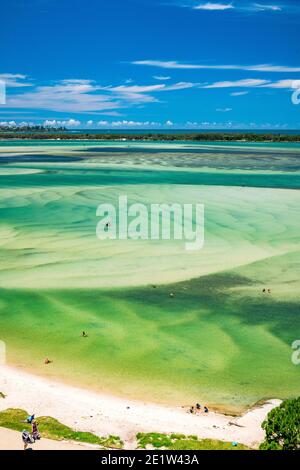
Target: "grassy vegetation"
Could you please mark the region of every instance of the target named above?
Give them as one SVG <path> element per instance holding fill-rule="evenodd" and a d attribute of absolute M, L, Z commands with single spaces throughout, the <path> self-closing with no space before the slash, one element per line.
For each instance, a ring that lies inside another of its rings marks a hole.
<path fill-rule="evenodd" d="M 144 449 L 148 446 L 155 448 L 164 448 L 170 450 L 251 450 L 251 449 L 241 444 L 234 446 L 229 442 L 207 439 L 199 440 L 197 436 L 191 435 L 187 436 L 179 434 L 169 434 L 171 435 L 155 433 L 137 433 L 138 448 Z"/>
<path fill-rule="evenodd" d="M 123 443 L 118 436 L 99 437 L 94 434 L 87 432 L 82 432 L 76 431 L 63 424 L 51 417 L 38 417 L 37 421 L 39 425 L 39 430 L 42 437 L 54 440 L 70 440 L 85 443 L 95 444 L 105 448 L 114 448 L 119 449 L 123 448 Z M 20 409 L 7 409 L 7 410 L 0 412 L 0 426 L 11 429 L 16 431 L 31 430 L 31 426 L 24 422 L 29 414 L 25 411 Z"/>

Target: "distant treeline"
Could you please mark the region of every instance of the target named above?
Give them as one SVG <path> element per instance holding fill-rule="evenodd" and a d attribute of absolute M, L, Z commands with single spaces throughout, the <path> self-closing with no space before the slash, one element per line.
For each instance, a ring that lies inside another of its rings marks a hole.
<path fill-rule="evenodd" d="M 229 142 L 234 141 L 257 142 L 300 142 L 300 135 L 269 133 L 264 134 L 256 133 L 209 133 L 163 134 L 158 133 L 154 134 L 150 133 L 140 134 L 116 134 L 74 133 L 64 133 L 65 129 L 56 129 L 54 131 L 44 128 L 42 132 L 32 131 L 32 127 L 29 132 L 11 131 L 0 131 L 0 139 L 11 139 L 62 140 L 91 140 L 134 141 L 145 141 L 149 142 L 160 141 L 210 141 Z"/>

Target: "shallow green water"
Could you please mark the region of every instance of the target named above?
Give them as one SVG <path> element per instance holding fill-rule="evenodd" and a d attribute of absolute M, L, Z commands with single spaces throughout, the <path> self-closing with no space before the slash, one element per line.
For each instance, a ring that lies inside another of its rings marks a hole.
<path fill-rule="evenodd" d="M 102 169 L 86 170 L 70 169 L 60 170 L 50 167 L 47 172 L 28 175 L 29 174 L 14 176 L 15 175 L 0 176 L 0 184 L 3 188 L 15 186 L 22 187 L 43 187 L 64 186 L 86 186 L 90 185 L 95 186 L 124 184 L 129 185 L 148 184 L 152 185 L 165 184 L 173 184 L 221 186 L 239 186 L 250 187 L 273 188 L 300 189 L 300 174 L 296 173 L 288 174 L 261 174 L 257 173 L 251 174 L 231 174 L 227 172 L 217 174 L 205 172 L 197 173 L 178 171 L 165 171 L 143 170 Z"/>
<path fill-rule="evenodd" d="M 251 271 L 244 269 L 174 285 L 120 290 L 38 290 L 1 290 L 0 325 L 2 335 L 9 346 L 9 358 L 13 363 L 22 364 L 35 371 L 49 374 L 79 384 L 127 396 L 185 405 L 197 401 L 205 402 L 237 412 L 263 398 L 295 396 L 299 392 L 300 382 L 299 370 L 291 362 L 291 344 L 300 328 L 299 311 L 299 298 L 292 298 L 282 287 L 287 282 L 293 290 L 299 290 L 299 282 L 288 279 L 271 279 L 272 295 L 261 294 L 264 283 L 253 279 Z M 280 265 L 284 272 L 291 262 L 300 262 L 300 256 L 298 252 L 291 257 L 274 258 L 268 267 L 263 261 L 252 267 L 252 271 L 272 270 Z M 41 362 L 46 355 L 55 361 L 46 371 L 42 369 Z M 89 333 L 89 338 L 79 338 L 82 329 Z M 170 289 L 176 295 L 172 299 L 169 295 Z"/>
<path fill-rule="evenodd" d="M 134 142 L 130 141 L 124 142 L 108 140 L 93 140 L 89 139 L 85 140 L 69 140 L 65 141 L 59 140 L 42 140 L 6 139 L 4 140 L 0 140 L 0 147 L 34 147 L 38 146 L 43 147 L 89 147 L 93 146 L 134 148 L 138 147 L 143 148 L 155 147 L 159 149 L 163 146 L 172 148 L 181 147 L 185 148 L 192 147 L 225 147 L 232 148 L 236 147 L 273 149 L 271 148 L 287 149 L 300 148 L 300 142 L 283 142 L 279 143 L 275 142 L 243 142 L 239 141 L 225 142 L 208 141 L 204 142 L 186 141 L 187 140 L 174 142 L 162 141 L 156 141 L 148 143 L 142 142 Z"/>
<path fill-rule="evenodd" d="M 8 361 L 31 370 L 82 385 L 127 396 L 181 404 L 203 401 L 230 410 L 238 411 L 263 398 L 296 396 L 300 388 L 300 369 L 291 363 L 291 344 L 300 334 L 299 290 L 300 268 L 299 231 L 300 199 L 297 157 L 272 156 L 265 159 L 252 155 L 244 172 L 244 157 L 225 158 L 226 167 L 215 173 L 213 156 L 210 166 L 191 172 L 189 168 L 173 169 L 102 168 L 94 154 L 91 161 L 62 163 L 57 156 L 57 163 L 34 162 L 3 164 L 0 169 L 0 331 L 8 347 Z M 119 194 L 127 194 L 132 202 L 204 202 L 206 209 L 206 239 L 204 249 L 196 254 L 187 253 L 180 242 L 109 242 L 101 244 L 95 235 L 97 205 L 102 202 L 115 202 Z M 55 362 L 45 369 L 43 359 L 48 356 Z M 89 338 L 79 338 L 82 330 L 89 332 Z M 261 294 L 264 287 L 271 288 L 271 294 Z M 134 160 L 130 153 L 126 157 L 127 161 Z M 168 157 L 160 155 L 160 163 Z M 29 174 L 30 169 L 41 173 Z"/>

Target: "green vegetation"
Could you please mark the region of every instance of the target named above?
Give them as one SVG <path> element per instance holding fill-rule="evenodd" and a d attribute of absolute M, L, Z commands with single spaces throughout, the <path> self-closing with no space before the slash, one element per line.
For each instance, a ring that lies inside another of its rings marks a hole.
<path fill-rule="evenodd" d="M 54 440 L 69 440 L 98 445 L 105 448 L 114 448 L 119 449 L 123 448 L 123 443 L 118 436 L 99 437 L 94 434 L 87 432 L 82 432 L 76 431 L 61 423 L 55 419 L 50 417 L 38 417 L 37 421 L 39 425 L 39 430 L 42 437 Z M 24 430 L 31 431 L 31 426 L 25 422 L 24 422 L 29 414 L 25 411 L 20 409 L 7 409 L 7 410 L 0 412 L 0 426 L 21 432 Z"/>
<path fill-rule="evenodd" d="M 266 433 L 265 441 L 261 444 L 260 449 L 263 450 L 300 450 L 300 396 L 296 399 L 286 400 L 278 407 L 274 409 L 268 414 L 267 419 L 263 422 L 262 426 Z"/>
<path fill-rule="evenodd" d="M 296 135 L 271 133 L 262 134 L 256 133 L 201 133 L 188 133 L 184 134 L 162 133 L 120 134 L 101 133 L 97 134 L 93 133 L 63 133 L 65 129 L 59 129 L 51 130 L 44 128 L 39 132 L 30 128 L 29 132 L 21 131 L 17 129 L 13 131 L 10 129 L 1 130 L 0 135 L 1 139 L 39 139 L 81 140 L 123 140 L 151 142 L 156 141 L 166 141 L 170 142 L 177 141 L 213 141 L 230 142 L 234 141 L 257 142 L 300 142 L 300 135 Z"/>
<path fill-rule="evenodd" d="M 179 434 L 169 434 L 171 435 L 155 433 L 137 433 L 138 448 L 144 449 L 148 446 L 155 448 L 165 448 L 169 450 L 251 450 L 251 449 L 241 444 L 234 446 L 229 442 L 207 439 L 199 440 L 198 437 L 193 435 L 187 436 Z"/>

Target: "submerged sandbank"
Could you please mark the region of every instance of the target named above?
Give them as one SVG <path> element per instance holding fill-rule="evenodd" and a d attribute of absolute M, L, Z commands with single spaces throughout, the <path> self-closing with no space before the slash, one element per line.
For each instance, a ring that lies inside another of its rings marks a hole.
<path fill-rule="evenodd" d="M 86 151 L 85 162 L 62 163 L 63 158 L 57 152 L 57 163 L 43 163 L 44 154 L 35 156 L 39 162 L 30 157 L 24 168 L 43 171 L 35 174 L 19 174 L 16 165 L 2 165 L 9 174 L 1 175 L 0 276 L 0 332 L 7 345 L 9 364 L 19 365 L 30 371 L 103 393 L 176 405 L 201 401 L 220 409 L 241 412 L 259 400 L 274 396 L 284 398 L 295 396 L 300 386 L 298 370 L 291 362 L 291 348 L 299 323 L 299 191 L 281 188 L 299 187 L 298 159 L 284 154 L 252 157 L 224 155 L 212 155 L 208 172 L 124 170 L 101 168 L 99 153 Z M 118 195 L 126 193 L 130 202 L 205 203 L 205 249 L 195 253 L 186 252 L 183 241 L 132 241 L 100 242 L 96 237 L 96 207 L 103 202 L 117 203 Z M 156 164 L 178 165 L 182 158 L 184 165 L 204 163 L 208 159 L 186 153 L 155 155 Z M 55 361 L 48 369 L 43 365 L 46 355 Z M 132 163 L 135 158 L 128 152 L 123 152 L 124 158 Z M 88 330 L 88 341 L 80 339 L 81 330 Z M 243 174 L 236 173 L 237 169 L 249 165 L 249 169 Z M 147 165 L 155 160 L 140 155 Z M 263 288 L 270 288 L 270 293 L 262 294 Z M 215 171 L 224 164 L 224 171 Z M 117 155 L 118 161 L 123 161 L 123 156 Z"/>

